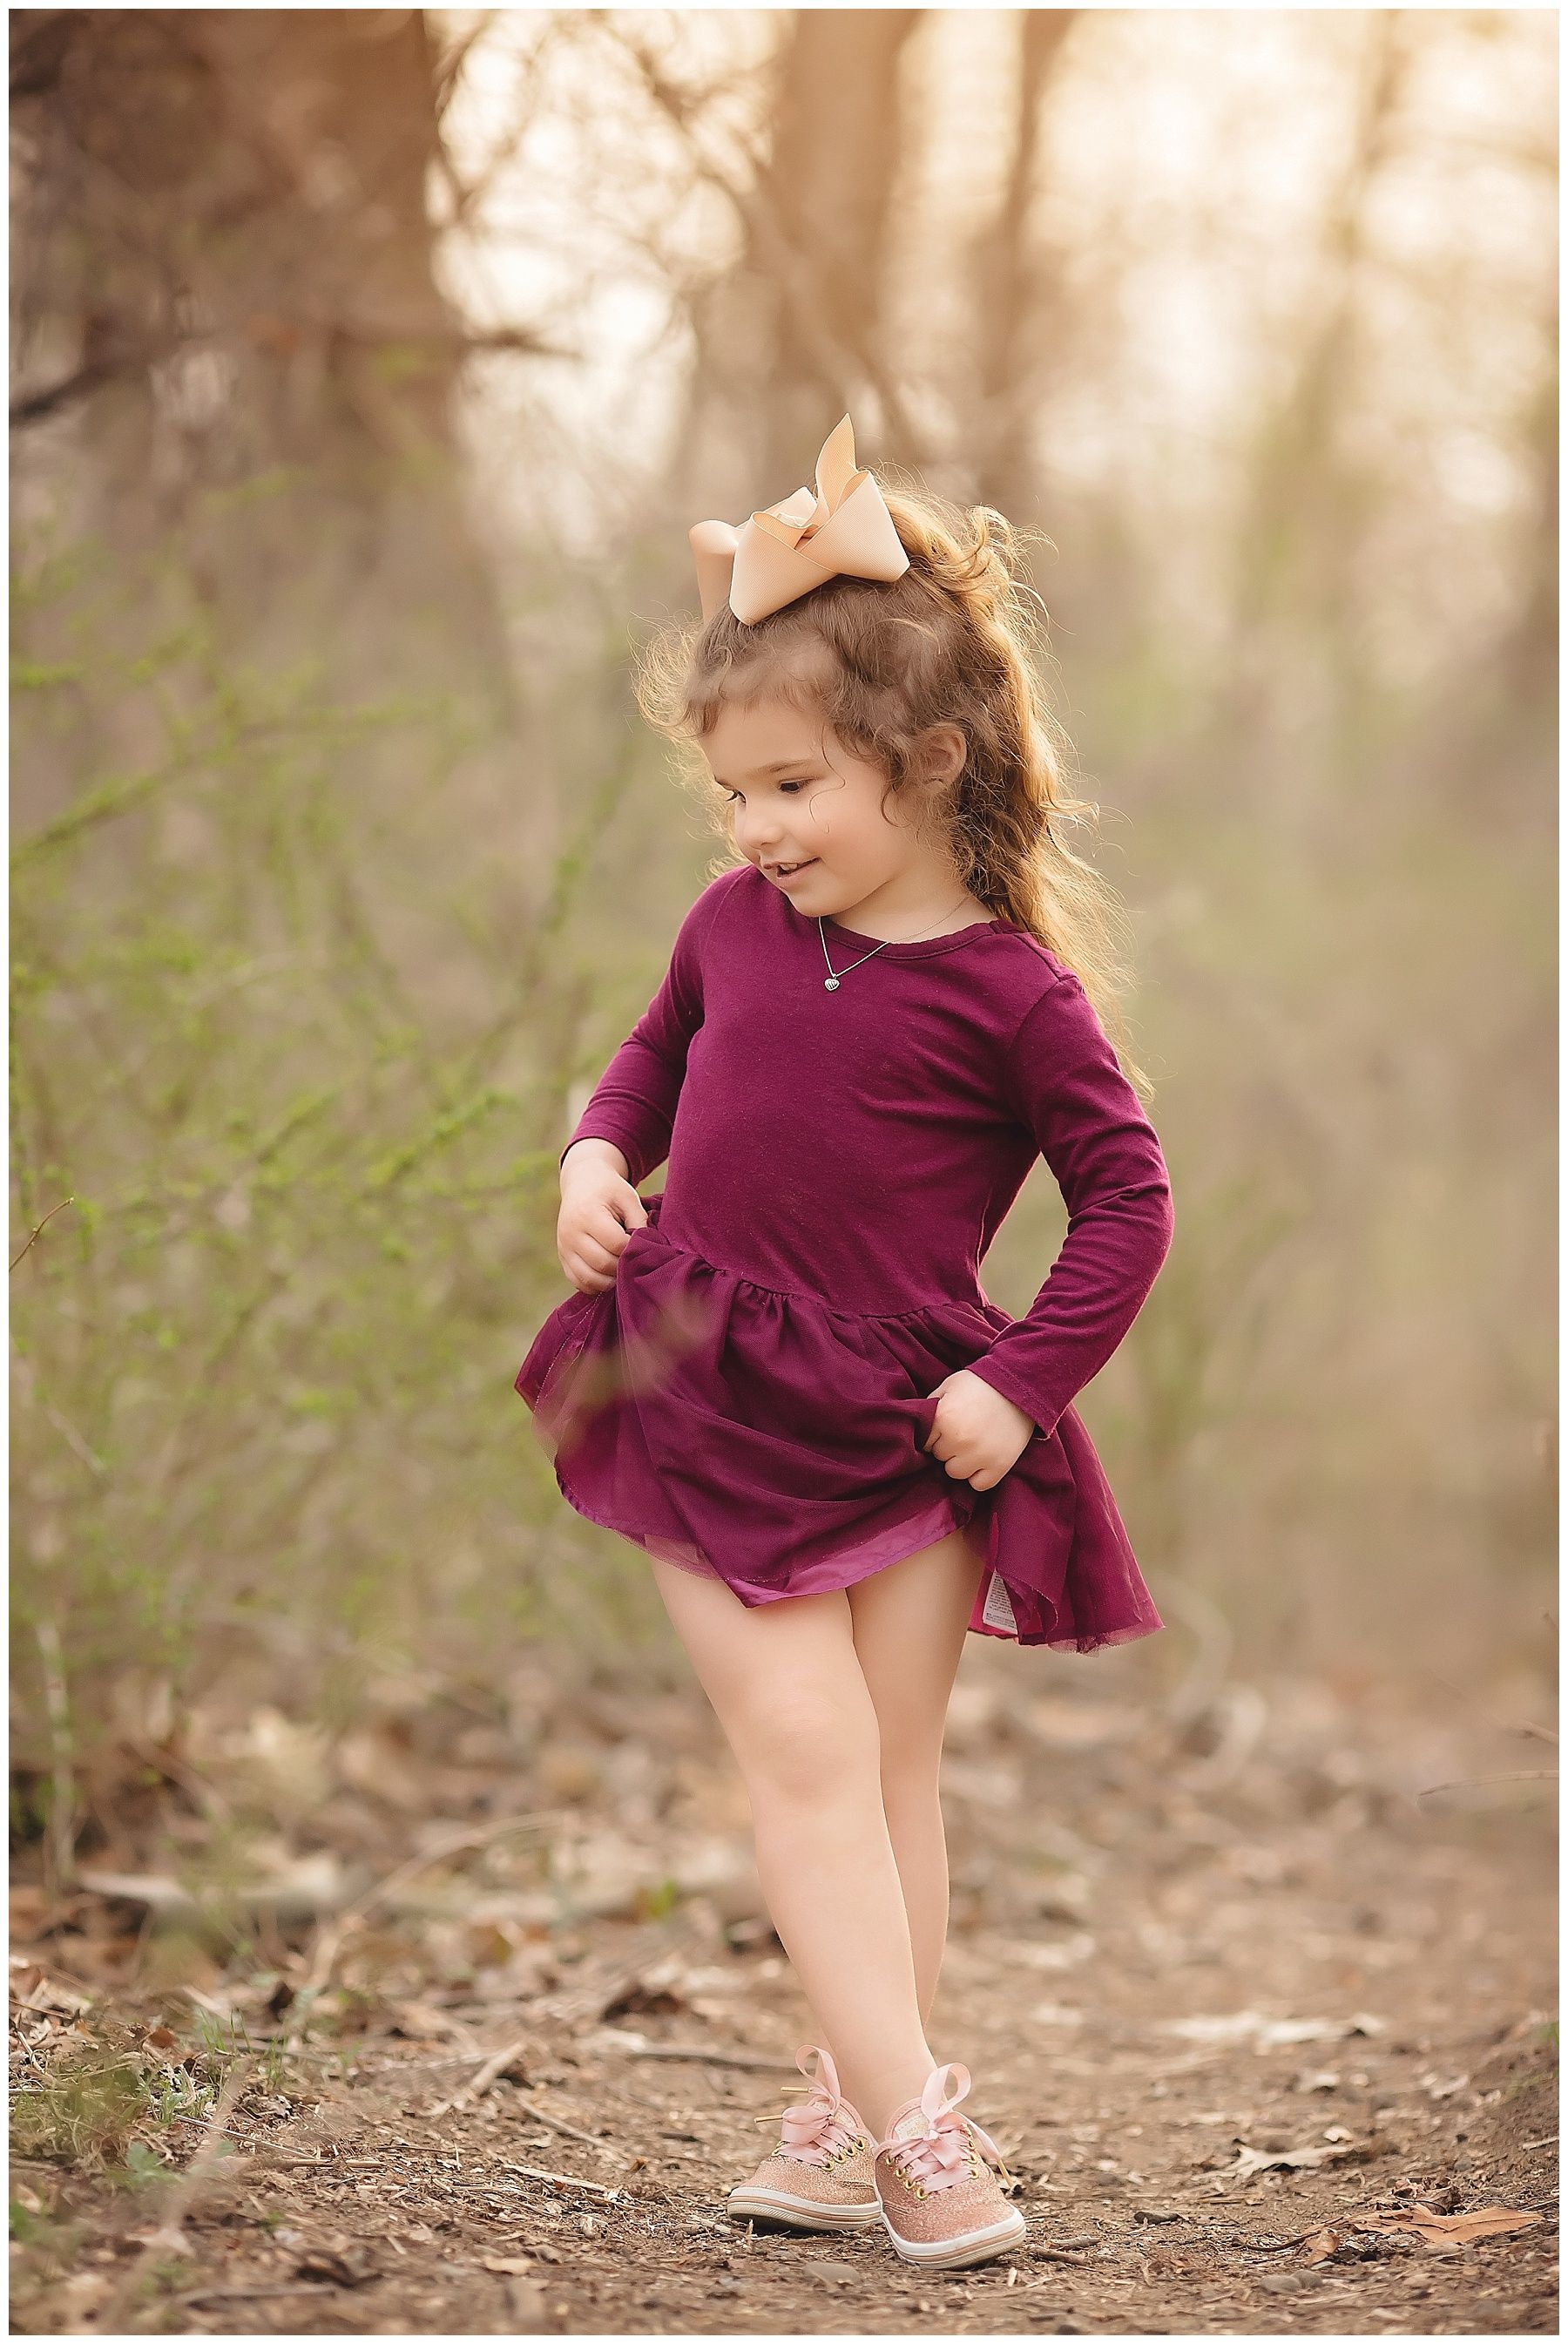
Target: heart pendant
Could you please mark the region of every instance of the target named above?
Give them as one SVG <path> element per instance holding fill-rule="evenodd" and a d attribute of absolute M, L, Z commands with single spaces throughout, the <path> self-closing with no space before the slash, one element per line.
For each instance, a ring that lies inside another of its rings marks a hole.
<path fill-rule="evenodd" d="M 830 991 L 839 989 L 840 980 L 836 976 L 829 976 L 824 979 L 824 989 Z"/>

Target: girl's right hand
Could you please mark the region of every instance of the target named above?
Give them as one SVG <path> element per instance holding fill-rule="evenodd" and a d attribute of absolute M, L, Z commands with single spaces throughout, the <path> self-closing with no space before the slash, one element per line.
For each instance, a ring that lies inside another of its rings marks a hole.
<path fill-rule="evenodd" d="M 587 1137 L 567 1149 L 560 1171 L 562 1199 L 557 1231 L 558 1252 L 568 1278 L 579 1292 L 598 1293 L 613 1287 L 617 1262 L 628 1241 L 630 1231 L 647 1225 L 648 1214 L 628 1177 L 627 1158 L 611 1141 Z"/>

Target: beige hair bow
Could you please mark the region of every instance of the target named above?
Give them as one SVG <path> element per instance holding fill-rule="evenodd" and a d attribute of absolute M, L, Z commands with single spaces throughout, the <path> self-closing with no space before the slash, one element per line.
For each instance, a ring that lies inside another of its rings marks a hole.
<path fill-rule="evenodd" d="M 754 514 L 739 529 L 720 520 L 701 521 L 689 531 L 706 622 L 727 602 L 740 621 L 751 625 L 833 577 L 842 575 L 891 581 L 907 571 L 910 563 L 872 473 L 856 467 L 851 420 L 846 414 L 824 441 L 816 463 L 816 493 L 804 486 L 785 500 Z"/>

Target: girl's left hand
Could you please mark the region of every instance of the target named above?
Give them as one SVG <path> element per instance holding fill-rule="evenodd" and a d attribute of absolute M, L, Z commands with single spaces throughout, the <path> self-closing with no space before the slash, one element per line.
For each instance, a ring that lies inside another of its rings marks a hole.
<path fill-rule="evenodd" d="M 944 1463 L 949 1475 L 968 1480 L 976 1490 L 988 1490 L 1002 1480 L 1038 1429 L 1035 1420 L 983 1379 L 960 1369 L 949 1375 L 928 1394 L 940 1401 L 925 1447 Z"/>

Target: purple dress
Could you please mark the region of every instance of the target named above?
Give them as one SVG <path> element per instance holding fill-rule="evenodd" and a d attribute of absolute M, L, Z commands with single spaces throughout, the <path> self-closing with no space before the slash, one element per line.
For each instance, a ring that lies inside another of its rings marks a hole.
<path fill-rule="evenodd" d="M 621 1250 L 610 1288 L 570 1295 L 544 1321 L 516 1379 L 564 1496 L 578 1512 L 676 1565 L 723 1580 L 748 1606 L 847 1585 L 963 1527 L 985 1560 L 969 1629 L 1079 1652 L 1138 1638 L 1161 1627 L 1095 1450 L 1071 1401 L 1119 1345 L 1149 1293 L 1171 1241 L 1171 1185 L 1157 1137 L 1076 975 L 1025 929 L 1006 918 L 877 950 L 878 940 L 802 914 L 749 863 L 712 880 L 684 918 L 659 989 L 606 1071 L 571 1135 L 612 1140 L 638 1186 L 668 1157 L 667 1183 Z M 923 1448 L 937 1409 L 930 1389 L 960 1367 L 987 1379 L 1039 1428 L 995 1488 L 978 1491 Z M 1015 1320 L 982 1291 L 979 1264 L 1038 1156 L 1059 1181 L 1070 1219 L 1058 1257 L 1028 1314 Z"/>

